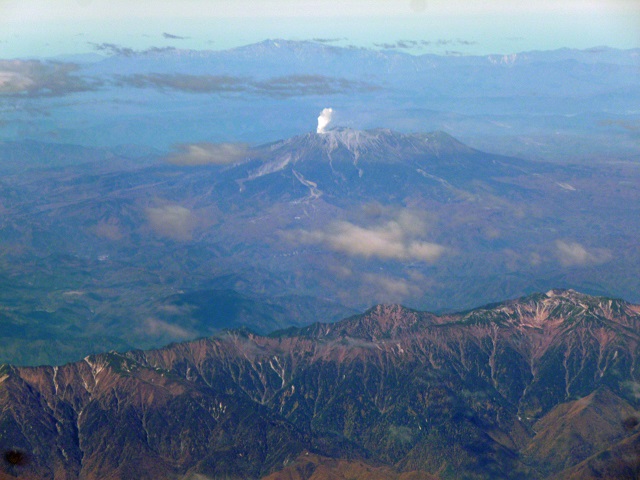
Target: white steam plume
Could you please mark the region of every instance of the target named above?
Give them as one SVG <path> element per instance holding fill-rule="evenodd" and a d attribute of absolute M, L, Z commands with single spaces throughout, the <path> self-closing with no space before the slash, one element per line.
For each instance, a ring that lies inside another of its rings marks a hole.
<path fill-rule="evenodd" d="M 317 133 L 320 134 L 325 133 L 327 127 L 331 121 L 333 112 L 333 108 L 324 108 L 321 113 L 318 119 Z"/>

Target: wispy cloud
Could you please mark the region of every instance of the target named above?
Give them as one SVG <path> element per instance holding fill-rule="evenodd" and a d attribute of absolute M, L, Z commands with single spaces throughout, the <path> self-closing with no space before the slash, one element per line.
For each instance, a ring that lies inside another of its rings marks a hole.
<path fill-rule="evenodd" d="M 171 324 L 165 321 L 155 318 L 149 317 L 144 322 L 144 324 L 140 330 L 145 334 L 150 336 L 157 337 L 167 336 L 177 340 L 183 340 L 188 338 L 192 338 L 195 336 L 193 332 L 191 332 L 186 329 L 174 324 Z"/>
<path fill-rule="evenodd" d="M 359 225 L 346 221 L 337 221 L 330 224 L 325 230 L 305 231 L 298 231 L 295 236 L 300 242 L 310 244 L 321 244 L 330 249 L 351 256 L 394 260 L 411 261 L 433 262 L 440 258 L 447 250 L 444 246 L 423 240 L 427 229 L 425 223 L 418 215 L 404 209 L 393 217 L 377 224 L 366 226 Z"/>
<path fill-rule="evenodd" d="M 125 57 L 132 56 L 138 53 L 138 52 L 130 48 L 120 46 L 115 44 L 109 43 L 102 43 L 98 44 L 89 42 L 96 50 L 108 53 L 112 55 L 127 56 Z"/>
<path fill-rule="evenodd" d="M 420 289 L 413 283 L 405 279 L 396 277 L 387 276 L 376 274 L 365 274 L 361 277 L 363 281 L 373 287 L 375 297 L 378 300 L 390 301 L 402 299 L 411 295 L 416 295 L 420 293 Z"/>
<path fill-rule="evenodd" d="M 183 144 L 176 147 L 177 151 L 167 156 L 166 159 L 169 163 L 180 165 L 188 165 L 192 166 L 212 164 L 219 165 L 231 164 L 239 162 L 247 158 L 250 150 L 247 144 L 223 143 L 218 144 L 206 143 L 195 143 L 191 144 Z"/>
<path fill-rule="evenodd" d="M 431 43 L 426 41 L 406 40 L 399 40 L 393 43 L 386 42 L 382 43 L 374 43 L 374 46 L 385 49 L 410 49 L 422 47 L 426 46 Z"/>
<path fill-rule="evenodd" d="M 257 81 L 250 78 L 224 75 L 198 75 L 150 73 L 148 74 L 137 74 L 117 77 L 116 83 L 122 86 L 129 86 L 139 88 L 153 88 L 174 90 L 191 93 L 215 93 L 234 92 L 249 93 L 277 97 L 289 97 L 315 95 L 344 94 L 353 92 L 372 91 L 380 88 L 370 83 L 320 75 L 290 75 Z"/>
<path fill-rule="evenodd" d="M 426 292 L 430 292 L 433 287 L 433 280 L 426 278 L 421 275 L 414 275 L 411 271 L 407 277 L 394 275 L 387 273 L 378 273 L 366 272 L 364 273 L 354 274 L 350 280 L 357 292 L 356 296 L 364 303 L 401 303 L 407 300 L 414 300 L 423 296 Z M 351 296 L 355 295 L 352 291 Z"/>
<path fill-rule="evenodd" d="M 140 55 L 144 55 L 168 52 L 177 50 L 173 47 L 154 47 L 144 50 L 136 50 L 111 43 L 98 43 L 88 42 L 97 50 L 116 56 L 130 57 Z"/>
<path fill-rule="evenodd" d="M 163 38 L 168 39 L 182 40 L 189 39 L 189 37 L 182 36 L 176 35 L 166 32 L 165 32 L 162 34 Z"/>
<path fill-rule="evenodd" d="M 474 45 L 478 42 L 468 40 L 458 39 L 439 39 L 432 43 L 438 46 L 469 46 Z"/>
<path fill-rule="evenodd" d="M 560 262 L 564 266 L 575 266 L 596 265 L 604 263 L 612 259 L 612 254 L 608 249 L 596 248 L 587 248 L 579 243 L 561 240 L 555 241 L 556 255 Z"/>
<path fill-rule="evenodd" d="M 27 97 L 46 97 L 63 96 L 72 93 L 95 90 L 102 84 L 97 81 L 76 75 L 79 69 L 78 65 L 74 63 L 54 62 L 43 62 L 36 60 L 0 60 L 0 96 Z"/>
<path fill-rule="evenodd" d="M 603 126 L 607 126 L 620 127 L 626 130 L 634 133 L 640 131 L 640 122 L 634 121 L 636 122 L 621 120 L 603 120 L 598 123 L 598 125 Z"/>
<path fill-rule="evenodd" d="M 313 38 L 312 41 L 319 43 L 333 43 L 347 40 L 347 38 L 345 37 L 338 37 L 334 38 Z"/>
<path fill-rule="evenodd" d="M 254 85 L 258 92 L 268 95 L 282 97 L 315 95 L 344 94 L 358 92 L 369 92 L 379 90 L 379 87 L 370 83 L 320 75 L 291 75 L 287 76 L 277 77 L 265 81 L 255 82 Z"/>
<path fill-rule="evenodd" d="M 93 228 L 94 233 L 99 237 L 114 241 L 121 240 L 124 236 L 117 222 L 110 221 L 106 221 L 102 220 Z"/>
<path fill-rule="evenodd" d="M 468 46 L 475 45 L 477 42 L 469 40 L 459 39 L 438 39 L 433 41 L 427 40 L 399 40 L 392 43 L 388 42 L 378 43 L 373 43 L 376 47 L 390 50 L 395 49 L 417 49 L 435 46 L 437 47 L 452 46 Z"/>
<path fill-rule="evenodd" d="M 117 84 L 124 86 L 128 86 L 138 88 L 152 88 L 177 90 L 192 93 L 235 92 L 245 91 L 248 80 L 244 78 L 222 75 L 198 75 L 176 74 L 162 74 L 152 73 L 150 74 L 137 74 L 117 77 Z"/>
<path fill-rule="evenodd" d="M 171 204 L 158 207 L 153 207 L 147 208 L 146 213 L 148 221 L 152 229 L 159 235 L 178 241 L 188 241 L 192 239 L 193 232 L 198 224 L 197 216 L 190 210 L 180 205 Z"/>

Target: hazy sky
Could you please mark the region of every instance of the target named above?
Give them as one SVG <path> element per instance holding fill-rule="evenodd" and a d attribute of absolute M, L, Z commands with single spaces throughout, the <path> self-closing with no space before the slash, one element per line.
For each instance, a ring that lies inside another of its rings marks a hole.
<path fill-rule="evenodd" d="M 507 53 L 526 50 L 568 47 L 585 48 L 602 45 L 624 48 L 640 47 L 640 0 L 466 0 L 0 0 L 0 58 L 28 56 L 45 56 L 93 51 L 92 43 L 113 43 L 126 47 L 143 49 L 154 46 L 171 46 L 200 49 L 222 49 L 259 41 L 267 38 L 306 39 L 318 38 L 335 40 L 336 44 L 371 47 L 375 43 L 394 43 L 400 40 L 430 41 L 430 46 L 414 49 L 414 53 L 457 51 L 464 53 Z"/>

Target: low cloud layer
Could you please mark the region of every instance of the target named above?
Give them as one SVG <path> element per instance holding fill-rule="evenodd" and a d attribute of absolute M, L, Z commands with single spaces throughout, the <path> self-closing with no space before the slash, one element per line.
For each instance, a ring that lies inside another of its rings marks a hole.
<path fill-rule="evenodd" d="M 121 86 L 125 86 L 137 88 L 151 88 L 176 90 L 191 93 L 240 92 L 244 90 L 247 80 L 240 77 L 236 77 L 223 75 L 197 75 L 175 74 L 153 74 L 137 74 L 126 76 L 121 76 L 117 78 L 117 84 Z"/>
<path fill-rule="evenodd" d="M 134 50 L 134 49 L 110 43 L 102 43 L 98 44 L 94 43 L 89 43 L 97 50 L 111 55 L 127 57 L 142 55 L 154 54 L 168 52 L 177 50 L 173 47 L 154 47 L 144 50 Z"/>
<path fill-rule="evenodd" d="M 555 241 L 556 255 L 563 266 L 577 266 L 596 265 L 604 263 L 612 259 L 612 254 L 608 249 L 594 248 L 587 248 L 577 242 L 570 242 L 562 240 Z"/>
<path fill-rule="evenodd" d="M 0 60 L 0 96 L 27 97 L 50 97 L 61 96 L 73 93 L 94 90 L 100 86 L 99 82 L 81 77 L 76 74 L 79 69 L 78 65 L 73 63 L 53 62 L 43 62 L 35 60 Z"/>
<path fill-rule="evenodd" d="M 314 95 L 344 94 L 358 92 L 368 92 L 379 90 L 377 86 L 364 82 L 320 75 L 288 75 L 290 76 L 276 77 L 265 81 L 257 82 L 254 84 L 258 92 L 267 95 L 282 97 Z"/>
<path fill-rule="evenodd" d="M 385 49 L 409 49 L 418 48 L 430 45 L 430 42 L 425 41 L 405 40 L 400 40 L 393 43 L 386 42 L 382 43 L 374 43 L 374 46 Z"/>
<path fill-rule="evenodd" d="M 190 38 L 188 37 L 176 35 L 166 32 L 165 32 L 162 34 L 163 38 L 167 39 L 184 40 Z"/>
<path fill-rule="evenodd" d="M 147 208 L 146 212 L 148 221 L 152 229 L 159 235 L 178 241 L 186 241 L 191 240 L 193 232 L 198 224 L 196 215 L 188 209 L 179 205 L 165 205 L 160 207 L 153 207 Z"/>
<path fill-rule="evenodd" d="M 154 337 L 162 337 L 166 336 L 178 340 L 183 340 L 195 337 L 194 333 L 187 330 L 181 327 L 156 318 L 149 317 L 144 322 L 144 324 L 141 329 L 141 333 Z"/>
<path fill-rule="evenodd" d="M 347 38 L 346 37 L 342 37 L 326 38 L 317 37 L 312 39 L 312 41 L 319 43 L 333 43 L 347 40 Z"/>
<path fill-rule="evenodd" d="M 177 145 L 177 151 L 169 155 L 166 159 L 169 163 L 192 166 L 212 164 L 218 165 L 233 164 L 245 160 L 249 154 L 250 149 L 247 144 L 224 143 L 217 144 L 207 143 L 196 143 L 192 144 Z"/>
<path fill-rule="evenodd" d="M 615 120 L 603 120 L 598 123 L 598 125 L 603 126 L 615 127 L 619 127 L 631 132 L 635 133 L 640 131 L 640 122 L 635 121 Z"/>
<path fill-rule="evenodd" d="M 118 221 L 107 221 L 101 220 L 94 228 L 94 233 L 98 236 L 102 238 L 110 240 L 115 241 L 121 240 L 124 236 L 117 222 Z"/>
<path fill-rule="evenodd" d="M 118 85 L 139 88 L 151 88 L 173 90 L 191 93 L 222 93 L 227 92 L 248 93 L 283 98 L 299 96 L 341 94 L 375 90 L 379 88 L 369 83 L 319 75 L 292 75 L 272 78 L 258 81 L 250 78 L 224 75 L 199 75 L 151 73 L 119 76 L 116 81 Z"/>
<path fill-rule="evenodd" d="M 408 261 L 434 262 L 444 254 L 446 250 L 444 246 L 423 240 L 426 228 L 424 221 L 416 215 L 407 211 L 402 211 L 393 218 L 371 226 L 362 226 L 346 221 L 337 221 L 330 224 L 326 230 L 304 231 L 299 231 L 297 237 L 302 243 L 313 244 L 321 244 L 330 249 L 351 256 Z"/>
<path fill-rule="evenodd" d="M 374 46 L 385 49 L 413 49 L 431 47 L 458 46 L 469 46 L 474 45 L 478 42 L 468 40 L 458 39 L 439 39 L 434 41 L 422 40 L 399 40 L 393 43 L 386 42 L 384 43 L 374 43 Z"/>
<path fill-rule="evenodd" d="M 364 291 L 370 290 L 369 294 L 373 296 L 378 301 L 392 302 L 400 300 L 410 296 L 418 296 L 421 292 L 420 288 L 414 283 L 402 278 L 372 274 L 364 274 L 362 277 L 363 282 L 371 288 L 367 288 L 365 284 Z"/>

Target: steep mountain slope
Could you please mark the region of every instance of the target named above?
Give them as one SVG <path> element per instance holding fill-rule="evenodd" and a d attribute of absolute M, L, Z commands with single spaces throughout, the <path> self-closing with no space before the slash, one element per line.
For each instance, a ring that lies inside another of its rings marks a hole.
<path fill-rule="evenodd" d="M 264 480 L 379 480 L 438 480 L 437 476 L 421 471 L 399 473 L 388 467 L 375 467 L 358 460 L 352 460 L 330 459 L 305 452 L 289 466 L 264 478 Z"/>
<path fill-rule="evenodd" d="M 249 188 L 253 182 L 261 192 L 266 188 L 261 178 L 269 176 L 269 193 L 281 195 L 283 191 L 290 191 L 292 179 L 303 191 L 308 188 L 308 199 L 318 198 L 326 192 L 333 201 L 342 202 L 359 197 L 365 199 L 389 196 L 389 182 L 397 189 L 412 192 L 421 186 L 428 186 L 426 194 L 430 198 L 447 201 L 468 197 L 470 189 L 477 191 L 472 185 L 472 181 L 494 183 L 496 178 L 523 175 L 522 165 L 534 166 L 520 160 L 489 154 L 472 149 L 443 132 L 436 132 L 425 134 L 403 134 L 389 130 L 380 129 L 364 131 L 348 129 L 335 129 L 320 133 L 310 133 L 258 148 L 250 153 L 261 162 L 254 168 L 250 166 L 246 178 L 237 179 L 242 189 Z M 507 195 L 514 190 L 514 186 L 501 184 Z M 536 168 L 540 171 L 551 168 L 539 164 Z"/>
<path fill-rule="evenodd" d="M 457 314 L 438 316 L 393 305 L 381 306 L 339 322 L 277 332 L 267 337 L 239 331 L 155 350 L 88 356 L 84 361 L 59 367 L 22 368 L 3 366 L 0 375 L 0 448 L 23 453 L 29 461 L 19 465 L 4 463 L 4 473 L 22 478 L 196 478 L 261 478 L 291 466 L 273 478 L 338 478 L 350 470 L 355 478 L 368 478 L 376 472 L 384 478 L 415 478 L 409 475 L 434 475 L 440 478 L 549 478 L 621 442 L 630 441 L 638 426 L 630 423 L 638 408 L 636 368 L 640 338 L 640 306 L 613 299 L 586 296 L 573 291 L 556 290 Z"/>
<path fill-rule="evenodd" d="M 559 405 L 533 425 L 536 434 L 524 452 L 545 466 L 546 472 L 556 472 L 575 465 L 597 453 L 605 446 L 613 445 L 627 438 L 630 430 L 628 423 L 634 419 L 637 412 L 629 403 L 616 396 L 607 389 L 600 389 L 580 399 Z"/>
<path fill-rule="evenodd" d="M 639 432 L 619 442 L 613 446 L 597 454 L 574 467 L 562 472 L 558 477 L 563 480 L 583 480 L 600 479 L 623 480 L 634 480 L 640 477 L 640 432 Z"/>

